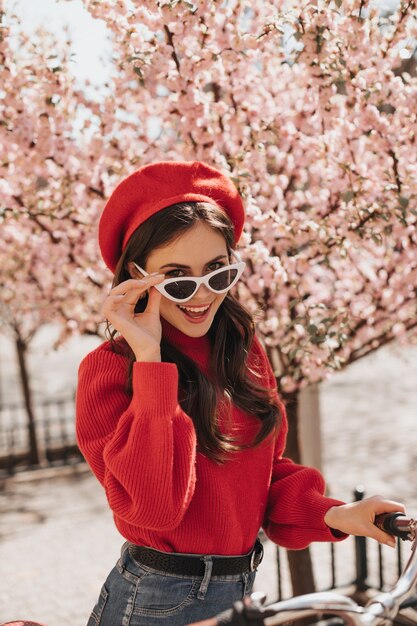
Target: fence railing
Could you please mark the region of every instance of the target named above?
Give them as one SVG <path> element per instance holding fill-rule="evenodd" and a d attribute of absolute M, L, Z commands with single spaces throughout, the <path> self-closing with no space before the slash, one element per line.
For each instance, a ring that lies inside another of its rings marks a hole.
<path fill-rule="evenodd" d="M 364 604 L 377 591 L 383 591 L 390 589 L 402 572 L 405 561 L 404 554 L 408 558 L 410 547 L 409 542 L 398 539 L 396 550 L 383 546 L 375 541 L 364 537 L 352 537 L 340 543 L 314 543 L 310 548 L 317 590 L 324 591 L 335 589 L 342 589 L 360 604 Z M 277 600 L 287 599 L 293 595 L 289 578 L 288 565 L 285 548 L 276 547 L 277 585 Z M 364 491 L 362 487 L 357 487 L 353 493 L 353 500 L 361 500 L 364 496 Z"/>
<path fill-rule="evenodd" d="M 337 544 L 323 544 L 316 546 L 317 550 L 313 551 L 312 558 L 314 569 L 326 567 L 325 576 L 320 575 L 316 581 L 317 590 L 324 591 L 343 588 L 359 603 L 365 603 L 373 594 L 377 590 L 386 590 L 390 588 L 403 569 L 404 561 L 403 554 L 408 554 L 409 546 L 398 539 L 396 551 L 365 538 L 354 537 L 348 540 L 344 546 Z M 283 600 L 293 596 L 289 576 L 285 549 L 277 547 L 276 552 L 277 580 L 277 594 L 274 600 Z M 354 553 L 351 573 L 346 565 L 352 560 L 352 549 Z M 326 581 L 325 585 L 321 582 L 324 577 Z"/>
<path fill-rule="evenodd" d="M 74 397 L 43 401 L 38 403 L 34 407 L 36 419 L 35 425 L 37 444 L 39 455 L 39 466 L 47 466 L 77 462 L 83 458 L 76 444 L 75 429 L 75 414 Z M 24 406 L 16 403 L 0 406 L 0 474 L 9 475 L 21 470 L 33 467 L 29 436 L 29 428 L 27 416 Z"/>

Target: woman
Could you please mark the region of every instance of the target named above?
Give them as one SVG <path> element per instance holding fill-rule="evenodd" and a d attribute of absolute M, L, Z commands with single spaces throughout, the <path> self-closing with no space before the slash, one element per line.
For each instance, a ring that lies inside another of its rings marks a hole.
<path fill-rule="evenodd" d="M 313 541 L 337 541 L 349 534 L 363 534 L 388 544 L 396 540 L 372 525 L 376 514 L 403 509 L 402 505 L 377 497 L 348 505 L 324 496 L 325 483 L 318 471 L 298 465 L 282 457 L 286 435 L 285 409 L 277 394 L 274 375 L 259 340 L 255 336 L 253 319 L 230 291 L 245 269 L 235 249 L 243 227 L 244 211 L 241 199 L 232 182 L 217 170 L 200 162 L 162 162 L 143 167 L 120 183 L 104 208 L 99 227 L 99 241 L 103 258 L 114 274 L 113 286 L 103 306 L 103 314 L 113 328 L 110 339 L 87 356 L 80 366 L 77 399 L 77 437 L 83 454 L 104 488 L 118 528 L 126 540 L 119 560 L 106 581 L 87 625 L 111 626 L 179 626 L 210 617 L 250 592 L 263 551 L 256 537 L 261 526 L 274 542 L 292 549 L 303 548 Z"/>

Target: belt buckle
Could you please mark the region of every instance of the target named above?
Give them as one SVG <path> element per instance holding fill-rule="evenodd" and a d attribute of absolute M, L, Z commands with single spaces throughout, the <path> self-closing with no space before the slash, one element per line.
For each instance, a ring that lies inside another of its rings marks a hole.
<path fill-rule="evenodd" d="M 262 543 L 259 541 L 257 541 L 250 558 L 249 569 L 251 572 L 256 571 L 260 563 L 262 562 L 263 556 L 264 551 Z"/>

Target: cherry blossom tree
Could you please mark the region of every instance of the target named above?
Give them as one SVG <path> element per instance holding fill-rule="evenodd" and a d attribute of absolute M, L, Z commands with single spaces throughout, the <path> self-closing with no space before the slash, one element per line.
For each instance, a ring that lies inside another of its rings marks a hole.
<path fill-rule="evenodd" d="M 91 150 L 96 138 L 89 139 L 89 150 L 84 151 L 83 133 L 88 133 L 95 108 L 76 87 L 70 68 L 69 42 L 57 42 L 48 32 L 39 32 L 33 36 L 16 29 L 18 19 L 5 13 L 3 5 L 1 13 L 0 73 L 2 120 L 0 127 L 0 181 L 1 201 L 0 275 L 1 279 L 0 326 L 15 342 L 25 407 L 27 412 L 31 463 L 38 463 L 41 457 L 36 435 L 35 418 L 27 359 L 29 345 L 36 333 L 45 323 L 58 322 L 62 324 L 62 339 L 77 328 L 84 333 L 96 333 L 101 289 L 105 281 L 103 268 L 96 264 L 97 253 L 94 248 L 94 217 L 105 194 L 103 179 L 96 185 L 96 163 Z"/>
<path fill-rule="evenodd" d="M 401 71 L 401 52 L 415 45 L 417 23 L 413 11 L 416 2 L 402 2 L 395 13 L 383 19 L 375 6 L 355 0 L 323 3 L 297 2 L 278 4 L 274 2 L 228 2 L 219 7 L 217 2 L 145 2 L 131 10 L 129 1 L 85 2 L 94 17 L 105 19 L 114 39 L 116 63 L 122 68 L 114 83 L 114 94 L 124 94 L 119 105 L 142 126 L 155 116 L 160 132 L 151 145 L 143 146 L 142 162 L 164 157 L 203 159 L 230 172 L 246 200 L 248 225 L 241 243 L 250 268 L 240 296 L 263 310 L 259 328 L 271 353 L 275 352 L 276 371 L 282 388 L 289 393 L 312 381 L 322 380 L 332 368 L 339 368 L 416 327 L 416 149 L 416 77 Z"/>
<path fill-rule="evenodd" d="M 47 41 L 33 50 L 25 40 L 21 47 L 33 56 L 22 75 L 14 68 L 9 51 L 4 72 L 6 123 L 2 128 L 7 155 L 2 157 L 3 190 L 7 197 L 4 221 L 21 273 L 9 272 L 8 289 L 38 282 L 31 304 L 38 309 L 38 296 L 45 295 L 53 317 L 64 321 L 66 331 L 94 332 L 99 320 L 99 302 L 110 280 L 99 258 L 94 232 L 101 207 L 115 182 L 141 165 L 160 159 L 201 159 L 231 175 L 245 200 L 248 221 L 240 243 L 248 268 L 236 294 L 258 315 L 258 327 L 287 403 L 291 427 L 289 454 L 297 461 L 296 424 L 298 394 L 303 386 L 317 382 L 394 339 L 411 340 L 416 337 L 417 314 L 416 209 L 417 155 L 416 147 L 417 81 L 412 61 L 417 37 L 416 0 L 401 1 L 392 14 L 382 14 L 374 3 L 363 0 L 294 1 L 214 0 L 144 0 L 137 4 L 128 0 L 83 0 L 88 11 L 107 25 L 113 48 L 113 62 L 105 89 L 89 101 L 84 90 L 75 87 L 64 62 L 65 54 L 38 64 L 40 56 L 47 60 Z"/>

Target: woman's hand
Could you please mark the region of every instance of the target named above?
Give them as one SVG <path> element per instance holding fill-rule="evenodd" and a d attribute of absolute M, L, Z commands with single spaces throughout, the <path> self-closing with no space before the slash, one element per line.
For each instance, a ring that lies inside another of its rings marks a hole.
<path fill-rule="evenodd" d="M 112 288 L 102 307 L 102 313 L 117 331 L 123 336 L 130 346 L 138 361 L 161 361 L 160 348 L 161 336 L 162 332 L 159 311 L 162 294 L 152 287 L 164 279 L 164 274 L 153 274 L 139 280 L 129 279 Z M 138 300 L 146 291 L 150 291 L 146 310 L 142 313 L 135 313 L 135 306 Z"/>
<path fill-rule="evenodd" d="M 393 512 L 401 512 L 405 513 L 405 507 L 400 503 L 386 499 L 381 496 L 373 496 L 360 501 L 332 507 L 327 512 L 324 518 L 325 523 L 331 528 L 352 535 L 369 537 L 375 539 L 380 543 L 395 547 L 396 543 L 395 537 L 379 529 L 374 524 L 375 518 L 378 514 Z"/>

